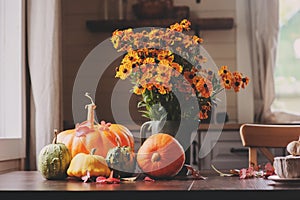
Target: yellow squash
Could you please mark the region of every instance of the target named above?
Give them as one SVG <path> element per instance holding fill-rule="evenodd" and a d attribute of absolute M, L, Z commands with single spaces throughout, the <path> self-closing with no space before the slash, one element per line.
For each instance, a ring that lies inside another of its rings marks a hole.
<path fill-rule="evenodd" d="M 66 173 L 70 176 L 76 177 L 80 178 L 86 175 L 87 175 L 87 171 L 89 171 L 91 177 L 103 176 L 108 177 L 110 174 L 110 170 L 108 167 L 104 157 L 98 155 L 94 155 L 94 153 L 96 149 L 91 150 L 91 154 L 81 153 L 76 154 L 71 161 L 70 165 Z"/>

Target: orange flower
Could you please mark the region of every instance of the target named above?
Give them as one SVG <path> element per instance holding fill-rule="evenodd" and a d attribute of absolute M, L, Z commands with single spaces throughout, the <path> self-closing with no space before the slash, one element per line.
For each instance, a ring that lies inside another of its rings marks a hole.
<path fill-rule="evenodd" d="M 229 72 L 228 67 L 229 66 L 221 66 L 221 67 L 218 72 L 219 76 L 224 77 L 222 76 L 227 76 Z"/>
<path fill-rule="evenodd" d="M 233 72 L 232 75 L 233 75 L 232 80 L 232 87 L 233 87 L 235 92 L 238 92 L 240 90 L 242 83 L 241 85 L 242 81 L 242 75 L 238 72 Z"/>
<path fill-rule="evenodd" d="M 158 93 L 163 95 L 168 93 L 170 91 L 169 88 L 164 86 L 157 82 L 154 82 L 147 85 L 147 87 L 148 90 L 156 90 Z"/>
<path fill-rule="evenodd" d="M 160 61 L 167 60 L 168 62 L 172 62 L 174 59 L 174 54 L 173 56 L 171 51 L 160 51 L 157 56 L 157 59 Z"/>
<path fill-rule="evenodd" d="M 250 80 L 248 77 L 243 77 L 242 80 L 242 86 L 240 86 L 244 89 L 248 84 Z"/>
<path fill-rule="evenodd" d="M 230 78 L 225 77 L 222 81 L 223 87 L 226 89 L 231 89 L 232 85 L 232 79 Z"/>
<path fill-rule="evenodd" d="M 115 35 L 113 35 L 111 39 L 112 42 L 115 49 L 118 49 L 120 45 L 120 40 L 119 36 Z"/>
<path fill-rule="evenodd" d="M 192 83 L 196 86 L 201 79 L 201 77 L 199 76 L 194 76 L 193 80 L 192 78 Z"/>
<path fill-rule="evenodd" d="M 189 37 L 184 37 L 183 41 L 182 42 L 184 46 L 184 48 L 188 48 L 194 44 L 194 40 L 192 39 L 188 36 Z"/>
<path fill-rule="evenodd" d="M 157 68 L 157 70 L 156 81 L 162 84 L 166 84 L 170 81 L 172 69 L 168 66 L 159 64 Z"/>
<path fill-rule="evenodd" d="M 155 29 L 151 30 L 151 31 L 148 36 L 149 36 L 150 41 L 151 40 L 158 39 L 160 35 L 162 35 L 163 34 L 161 30 L 159 29 Z"/>
<path fill-rule="evenodd" d="M 195 91 L 193 87 L 192 87 L 190 83 L 187 83 L 186 81 L 182 81 L 184 82 L 176 83 L 174 87 L 180 92 L 188 94 L 186 96 L 189 98 L 193 96 L 195 96 Z"/>
<path fill-rule="evenodd" d="M 181 27 L 186 30 L 190 30 L 191 22 L 186 19 L 183 19 L 180 23 Z"/>
<path fill-rule="evenodd" d="M 148 57 L 146 58 L 142 61 L 144 65 L 145 64 L 154 64 L 155 63 L 155 59 L 152 57 Z"/>
<path fill-rule="evenodd" d="M 143 64 L 139 66 L 141 73 L 145 74 L 143 73 L 149 73 L 150 72 L 151 74 L 154 69 L 154 64 Z"/>
<path fill-rule="evenodd" d="M 132 36 L 129 34 L 124 34 L 124 36 L 122 38 L 122 42 L 127 42 L 132 40 Z"/>
<path fill-rule="evenodd" d="M 124 80 L 131 74 L 132 68 L 130 65 L 126 64 L 122 64 L 117 70 L 115 77 L 119 78 L 123 80 Z"/>
<path fill-rule="evenodd" d="M 156 87 L 157 87 L 159 93 L 164 95 L 165 94 L 166 94 L 170 91 L 168 91 L 166 87 L 165 89 L 165 87 L 161 85 L 157 85 Z"/>
<path fill-rule="evenodd" d="M 211 94 L 213 91 L 213 86 L 211 82 L 210 80 L 209 82 L 209 80 L 205 78 L 201 78 L 197 84 L 196 87 L 197 91 L 201 94 L 201 96 L 205 98 L 209 98 Z"/>
<path fill-rule="evenodd" d="M 183 31 L 183 27 L 178 23 L 176 23 L 170 26 L 170 30 L 174 31 L 181 32 Z"/>
<path fill-rule="evenodd" d="M 180 76 L 178 75 L 182 72 L 183 68 L 180 64 L 173 62 L 172 61 L 171 66 L 173 69 L 174 70 L 177 72 L 173 73 L 173 75 L 178 76 Z"/>
<path fill-rule="evenodd" d="M 116 36 L 122 36 L 123 35 L 123 31 L 121 31 L 117 29 L 113 32 L 113 34 L 111 35 Z"/>
<path fill-rule="evenodd" d="M 148 82 L 146 85 L 147 90 L 149 90 L 149 91 L 153 90 L 155 86 L 154 86 L 153 82 Z"/>
<path fill-rule="evenodd" d="M 193 83 L 193 79 L 196 75 L 194 72 L 190 71 L 185 71 L 184 74 L 185 79 L 190 83 Z"/>
<path fill-rule="evenodd" d="M 146 88 L 141 85 L 137 85 L 139 86 L 134 86 L 133 92 L 138 95 L 139 95 L 143 94 L 146 90 Z"/>
<path fill-rule="evenodd" d="M 210 102 L 206 102 L 206 104 L 202 105 L 199 113 L 199 118 L 202 119 L 207 119 L 208 117 L 208 111 L 212 110 L 211 109 L 211 104 Z"/>
<path fill-rule="evenodd" d="M 207 119 L 208 117 L 208 113 L 202 110 L 200 110 L 199 115 L 199 119 Z"/>
<path fill-rule="evenodd" d="M 192 39 L 193 39 L 194 42 L 200 44 L 201 42 L 202 44 L 204 40 L 202 38 L 198 38 L 200 37 L 194 35 Z"/>
<path fill-rule="evenodd" d="M 123 57 L 122 63 L 130 63 L 134 64 L 140 62 L 140 59 L 136 51 L 129 51 L 124 58 Z"/>

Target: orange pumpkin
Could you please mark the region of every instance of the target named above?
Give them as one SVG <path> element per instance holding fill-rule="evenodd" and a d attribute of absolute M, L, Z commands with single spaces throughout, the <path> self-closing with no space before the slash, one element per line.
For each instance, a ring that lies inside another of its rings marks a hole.
<path fill-rule="evenodd" d="M 97 148 L 95 155 L 106 157 L 108 150 L 114 147 L 118 146 L 117 140 L 118 142 L 119 140 L 120 146 L 128 146 L 134 149 L 134 138 L 131 132 L 125 126 L 118 124 L 114 124 L 106 123 L 103 121 L 99 124 L 95 124 L 94 119 L 94 110 L 96 106 L 90 96 L 86 95 L 87 97 L 91 99 L 91 104 L 87 105 L 88 109 L 88 120 L 76 125 L 75 129 L 66 130 L 61 132 L 57 135 L 57 142 L 65 144 L 71 153 L 72 157 L 79 153 L 84 153 L 89 154 L 93 148 Z"/>
<path fill-rule="evenodd" d="M 173 177 L 179 173 L 183 166 L 185 161 L 185 153 L 183 148 L 179 142 L 173 137 L 167 134 L 163 133 L 159 133 L 149 136 L 138 150 L 136 159 L 138 164 L 142 171 L 150 176 L 157 178 L 169 178 Z"/>

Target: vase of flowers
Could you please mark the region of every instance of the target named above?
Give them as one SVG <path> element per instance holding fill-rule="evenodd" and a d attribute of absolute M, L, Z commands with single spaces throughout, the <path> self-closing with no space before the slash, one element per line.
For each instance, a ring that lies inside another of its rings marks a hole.
<path fill-rule="evenodd" d="M 191 22 L 185 19 L 178 23 L 176 23 L 165 29 L 161 28 L 151 28 L 118 30 L 114 31 L 111 40 L 114 47 L 120 52 L 124 52 L 123 58 L 119 66 L 116 67 L 116 73 L 115 77 L 124 80 L 129 78 L 133 85 L 132 92 L 141 97 L 137 106 L 143 116 L 153 121 L 169 120 L 176 121 L 180 121 L 181 119 L 204 120 L 209 118 L 213 107 L 217 105 L 217 96 L 223 89 L 232 89 L 236 92 L 245 87 L 249 81 L 248 77 L 239 72 L 231 72 L 227 66 L 221 66 L 216 72 L 212 69 L 204 68 L 203 65 L 208 59 L 203 56 L 199 47 L 202 43 L 203 39 L 194 35 L 185 34 L 182 32 L 190 30 Z"/>
<path fill-rule="evenodd" d="M 155 127 L 155 123 L 162 124 L 173 124 L 173 129 L 178 133 L 168 133 L 177 137 L 186 150 L 190 143 L 190 136 L 193 129 L 196 130 L 200 122 L 210 121 L 211 114 L 218 101 L 217 95 L 222 91 L 232 89 L 237 92 L 246 87 L 249 81 L 248 77 L 237 71 L 233 72 L 229 70 L 228 66 L 224 65 L 215 70 L 204 66 L 208 59 L 202 53 L 201 45 L 204 39 L 194 35 L 184 34 L 184 32 L 190 30 L 191 22 L 185 19 L 179 23 L 175 23 L 168 28 L 146 28 L 119 30 L 113 32 L 111 40 L 114 47 L 118 51 L 124 53 L 121 63 L 116 68 L 116 73 L 115 77 L 123 80 L 128 79 L 133 83 L 132 92 L 141 98 L 137 106 L 143 117 L 149 118 L 151 126 Z M 157 132 L 165 129 L 161 126 L 159 130 L 153 127 L 152 131 Z M 164 123 L 167 121 L 172 121 L 175 123 Z M 183 122 L 185 125 L 181 126 Z"/>

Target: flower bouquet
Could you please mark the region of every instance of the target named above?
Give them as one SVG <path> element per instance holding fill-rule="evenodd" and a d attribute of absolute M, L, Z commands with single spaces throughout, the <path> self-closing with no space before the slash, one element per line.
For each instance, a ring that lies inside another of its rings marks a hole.
<path fill-rule="evenodd" d="M 207 62 L 207 58 L 202 54 L 201 44 L 203 43 L 203 39 L 195 35 L 183 34 L 190 30 L 191 22 L 185 19 L 179 23 L 175 23 L 168 28 L 152 28 L 117 30 L 113 32 L 111 41 L 115 49 L 119 52 L 125 52 L 120 65 L 116 67 L 116 73 L 115 77 L 123 80 L 128 79 L 133 83 L 132 92 L 141 97 L 140 101 L 137 106 L 143 114 L 143 116 L 151 120 L 177 120 L 186 119 L 203 120 L 208 118 L 213 106 L 217 105 L 217 96 L 223 89 L 232 89 L 236 92 L 245 87 L 249 82 L 249 78 L 238 72 L 231 72 L 227 66 L 221 66 L 217 71 L 203 66 Z"/>

